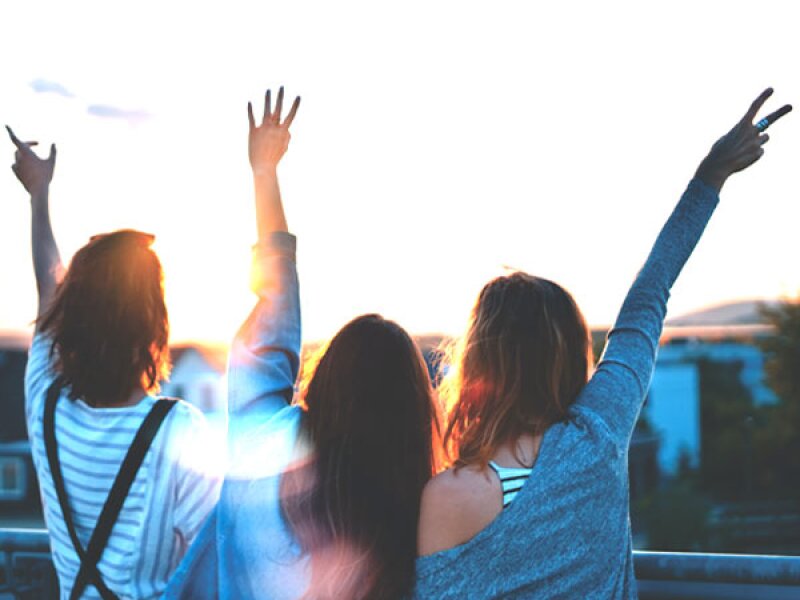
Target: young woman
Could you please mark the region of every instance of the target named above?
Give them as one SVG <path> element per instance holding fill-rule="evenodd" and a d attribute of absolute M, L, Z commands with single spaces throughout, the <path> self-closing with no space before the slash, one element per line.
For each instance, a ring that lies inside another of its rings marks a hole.
<path fill-rule="evenodd" d="M 699 239 L 717 203 L 719 190 L 728 177 L 759 159 L 768 136 L 761 131 L 776 117 L 772 115 L 754 127 L 753 119 L 772 91 L 768 89 L 754 102 L 742 120 L 712 147 L 666 224 L 624 302 L 603 356 L 590 380 L 591 354 L 589 330 L 571 295 L 555 283 L 519 272 L 487 283 L 479 295 L 448 386 L 452 403 L 445 439 L 456 460 L 454 467 L 433 478 L 425 488 L 421 505 L 416 598 L 636 598 L 630 528 L 627 461 L 629 442 L 651 378 L 669 290 Z"/>
<path fill-rule="evenodd" d="M 49 219 L 49 187 L 55 164 L 55 146 L 47 159 L 40 159 L 31 148 L 35 143 L 23 143 L 8 129 L 17 150 L 12 169 L 31 197 L 33 260 L 39 296 L 38 316 L 25 379 L 27 425 L 62 598 L 153 598 L 161 595 L 171 574 L 217 500 L 221 476 L 206 459 L 214 454 L 202 414 L 185 402 L 156 399 L 159 381 L 168 374 L 168 318 L 163 296 L 161 263 L 150 247 L 154 236 L 128 230 L 96 236 L 75 254 L 67 271 L 63 268 Z M 150 437 L 149 443 L 133 441 Z"/>
<path fill-rule="evenodd" d="M 433 472 L 432 436 L 435 422 L 429 377 L 418 349 L 402 327 L 377 315 L 362 315 L 343 327 L 322 352 L 295 404 L 291 403 L 300 361 L 300 313 L 294 237 L 288 233 L 275 170 L 289 143 L 289 127 L 296 113 L 299 98 L 281 123 L 282 87 L 273 112 L 268 91 L 262 125 L 256 126 L 250 107 L 249 155 L 254 176 L 259 240 L 254 254 L 254 290 L 260 299 L 234 340 L 229 370 L 229 470 L 217 509 L 171 583 L 167 598 L 399 598 L 412 592 L 420 493 Z"/>

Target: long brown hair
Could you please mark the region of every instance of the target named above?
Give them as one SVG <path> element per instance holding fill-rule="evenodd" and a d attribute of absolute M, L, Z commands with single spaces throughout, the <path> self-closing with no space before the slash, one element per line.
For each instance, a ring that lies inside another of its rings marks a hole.
<path fill-rule="evenodd" d="M 455 458 L 456 467 L 471 464 L 485 466 L 503 442 L 516 441 L 522 434 L 539 434 L 552 424 L 565 419 L 569 408 L 587 381 L 591 362 L 590 334 L 584 318 L 570 294 L 554 282 L 520 272 L 493 279 L 483 287 L 473 308 L 467 331 L 455 347 L 451 368 L 439 392 L 450 410 L 444 441 L 449 456 Z"/>
<path fill-rule="evenodd" d="M 310 460 L 283 475 L 281 483 L 281 508 L 301 548 L 311 557 L 311 580 L 307 598 L 400 598 L 413 589 L 419 507 L 422 489 L 434 472 L 433 435 L 438 429 L 428 373 L 417 345 L 400 326 L 377 315 L 363 315 L 344 326 L 323 351 L 300 400 L 306 411 L 302 434 L 313 449 Z"/>
<path fill-rule="evenodd" d="M 122 402 L 140 385 L 145 391 L 158 391 L 159 381 L 169 374 L 168 335 L 168 319 L 163 292 L 163 273 L 158 257 L 150 247 L 154 236 L 131 230 L 121 230 L 112 233 L 95 236 L 75 254 L 63 279 L 57 287 L 54 300 L 39 320 L 40 331 L 48 334 L 52 340 L 51 353 L 56 357 L 55 369 L 65 382 L 71 399 L 81 398 L 92 404 L 112 405 Z"/>

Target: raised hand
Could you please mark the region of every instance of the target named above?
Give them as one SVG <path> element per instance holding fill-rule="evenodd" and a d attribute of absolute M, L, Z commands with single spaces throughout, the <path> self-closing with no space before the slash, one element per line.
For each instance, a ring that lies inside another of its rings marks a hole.
<path fill-rule="evenodd" d="M 55 144 L 51 145 L 50 154 L 46 159 L 40 158 L 32 149 L 38 142 L 22 142 L 14 133 L 10 127 L 5 125 L 12 142 L 16 146 L 15 161 L 11 168 L 24 187 L 32 196 L 44 192 L 52 179 L 56 160 L 56 149 Z"/>
<path fill-rule="evenodd" d="M 714 144 L 709 153 L 703 160 L 697 170 L 696 177 L 719 191 L 729 176 L 748 167 L 761 158 L 764 153 L 763 145 L 769 140 L 769 136 L 763 132 L 767 127 L 792 110 L 791 105 L 786 105 L 754 124 L 753 122 L 758 112 L 773 92 L 772 88 L 768 88 L 759 95 L 739 122 L 725 135 Z"/>
<path fill-rule="evenodd" d="M 300 97 L 296 97 L 286 118 L 281 123 L 281 116 L 284 94 L 284 88 L 280 86 L 274 111 L 271 106 L 271 90 L 266 91 L 264 105 L 264 111 L 261 125 L 257 126 L 254 119 L 252 103 L 248 102 L 249 136 L 248 148 L 250 164 L 256 176 L 266 171 L 274 171 L 278 163 L 286 151 L 291 137 L 289 132 L 289 128 L 296 115 L 300 102 Z"/>

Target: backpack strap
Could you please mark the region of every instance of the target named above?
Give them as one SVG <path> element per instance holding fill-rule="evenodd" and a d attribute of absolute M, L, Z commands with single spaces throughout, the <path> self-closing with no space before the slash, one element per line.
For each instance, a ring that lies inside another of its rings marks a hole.
<path fill-rule="evenodd" d="M 55 436 L 55 409 L 63 382 L 56 380 L 49 390 L 45 407 L 44 426 L 48 460 L 64 518 L 74 547 L 80 559 L 81 564 L 69 599 L 74 600 L 80 597 L 87 585 L 94 585 L 104 600 L 114 600 L 118 598 L 106 586 L 97 567 L 127 495 L 149 447 L 168 413 L 176 404 L 175 400 L 162 398 L 156 401 L 142 423 L 123 461 L 104 505 L 85 551 L 81 545 L 76 533 L 68 503 L 63 477 L 57 455 L 57 446 Z"/>

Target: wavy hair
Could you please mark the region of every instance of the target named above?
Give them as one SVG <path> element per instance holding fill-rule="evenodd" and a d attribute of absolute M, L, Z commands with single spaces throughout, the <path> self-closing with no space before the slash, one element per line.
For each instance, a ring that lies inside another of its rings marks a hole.
<path fill-rule="evenodd" d="M 413 589 L 420 498 L 424 486 L 434 473 L 433 437 L 439 432 L 428 371 L 417 346 L 402 327 L 377 315 L 363 315 L 345 325 L 322 352 L 301 394 L 300 404 L 306 409 L 302 436 L 313 450 L 308 461 L 286 472 L 281 479 L 281 507 L 286 520 L 304 552 L 310 556 L 311 580 L 307 598 L 401 598 Z"/>
<path fill-rule="evenodd" d="M 536 435 L 567 416 L 568 410 L 588 380 L 592 352 L 590 333 L 583 316 L 571 295 L 556 283 L 521 272 L 493 279 L 483 287 L 473 308 L 466 333 L 455 345 L 450 362 L 451 370 L 443 380 L 439 393 L 448 407 L 448 422 L 443 440 L 447 454 L 458 467 L 468 465 L 485 466 L 502 444 L 509 441 L 514 442 L 525 433 Z"/>
<path fill-rule="evenodd" d="M 159 381 L 168 377 L 170 367 L 168 349 L 168 318 L 163 291 L 163 273 L 159 259 L 151 247 L 155 236 L 131 230 L 119 231 L 95 236 L 75 254 L 63 279 L 57 287 L 53 301 L 39 320 L 39 329 L 52 339 L 51 353 L 55 358 L 55 369 L 67 386 L 71 400 L 81 398 L 93 405 L 113 405 L 122 402 L 140 385 L 147 392 L 159 390 Z"/>

